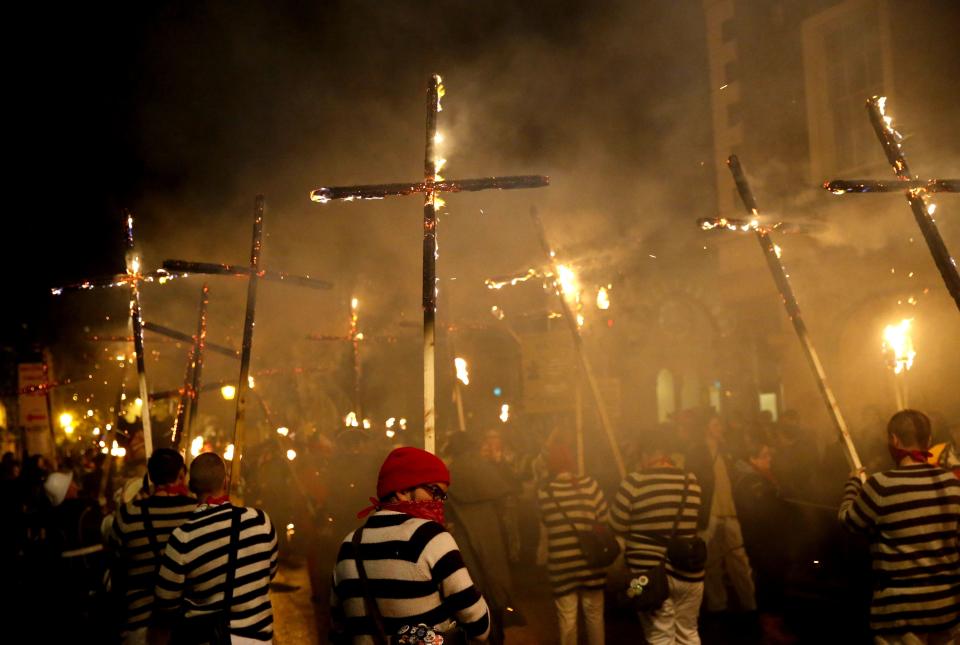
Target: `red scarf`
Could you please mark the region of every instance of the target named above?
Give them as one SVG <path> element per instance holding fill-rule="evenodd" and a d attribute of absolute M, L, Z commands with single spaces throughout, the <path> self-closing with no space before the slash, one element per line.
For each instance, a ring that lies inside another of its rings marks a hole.
<path fill-rule="evenodd" d="M 927 464 L 929 459 L 933 456 L 931 452 L 924 450 L 909 450 L 888 445 L 890 454 L 895 464 L 899 465 L 904 458 L 908 457 L 922 464 Z"/>
<path fill-rule="evenodd" d="M 162 494 L 174 496 L 180 496 L 189 497 L 192 495 L 184 483 L 174 483 L 172 484 L 158 485 L 154 494 Z"/>
<path fill-rule="evenodd" d="M 444 502 L 439 500 L 424 500 L 420 501 L 412 500 L 383 503 L 373 497 L 369 498 L 371 505 L 357 513 L 358 519 L 363 519 L 373 511 L 386 510 L 402 513 L 422 519 L 434 521 L 442 525 L 445 525 Z"/>
<path fill-rule="evenodd" d="M 221 505 L 225 503 L 229 503 L 229 496 L 230 495 L 226 494 L 221 496 L 215 497 L 207 497 L 202 503 L 209 506 L 214 506 Z"/>

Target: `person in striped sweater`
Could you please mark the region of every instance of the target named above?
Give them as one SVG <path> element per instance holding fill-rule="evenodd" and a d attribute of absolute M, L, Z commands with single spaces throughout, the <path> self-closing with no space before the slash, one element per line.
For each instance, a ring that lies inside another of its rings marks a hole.
<path fill-rule="evenodd" d="M 697 536 L 697 524 L 701 501 L 701 490 L 695 476 L 678 468 L 668 456 L 670 438 L 664 430 L 656 429 L 641 440 L 639 450 L 640 470 L 629 473 L 620 486 L 612 507 L 611 526 L 626 540 L 625 561 L 632 574 L 637 576 L 664 562 L 670 591 L 667 599 L 657 611 L 642 612 L 639 616 L 646 640 L 650 645 L 673 644 L 695 645 L 700 643 L 697 620 L 704 590 L 704 570 L 685 571 L 674 565 L 667 556 L 667 544 L 676 521 L 676 537 L 691 538 Z"/>
<path fill-rule="evenodd" d="M 960 482 L 951 472 L 927 463 L 931 434 L 930 420 L 917 410 L 902 410 L 892 417 L 887 426 L 888 446 L 897 467 L 872 475 L 863 484 L 857 473 L 848 481 L 839 513 L 840 521 L 850 530 L 866 534 L 870 538 L 874 577 L 874 587 L 870 612 L 870 624 L 878 644 L 922 643 L 935 645 L 960 642 L 960 503 Z"/>
<path fill-rule="evenodd" d="M 576 532 L 589 530 L 598 522 L 606 524 L 609 520 L 608 506 L 601 489 L 593 477 L 573 475 L 574 466 L 571 452 L 563 443 L 554 442 L 547 448 L 546 463 L 550 479 L 537 491 L 542 523 L 546 531 L 547 549 L 547 568 L 555 600 L 561 645 L 576 645 L 578 629 L 578 608 L 582 606 L 589 645 L 602 645 L 604 641 L 604 590 L 606 578 L 605 569 L 590 568 L 581 549 Z"/>
<path fill-rule="evenodd" d="M 401 633 L 408 637 L 418 631 L 444 633 L 459 628 L 472 640 L 486 640 L 490 630 L 490 618 L 486 602 L 473 582 L 454 539 L 444 527 L 443 505 L 450 482 L 449 470 L 438 457 L 418 448 L 402 447 L 392 451 L 383 462 L 378 475 L 377 498 L 371 498 L 372 505 L 357 515 L 362 518 L 370 514 L 364 526 L 347 535 L 341 545 L 333 574 L 331 600 L 332 635 L 336 642 L 383 645 Z"/>
<path fill-rule="evenodd" d="M 145 643 L 147 628 L 153 610 L 156 579 L 163 551 L 172 532 L 190 518 L 197 505 L 197 499 L 191 496 L 185 484 L 186 470 L 183 458 L 176 450 L 162 448 L 153 452 L 148 461 L 147 469 L 155 490 L 151 496 L 126 503 L 118 509 L 112 525 L 111 541 L 115 548 L 119 570 L 114 580 L 122 587 L 126 603 L 126 612 L 122 634 L 124 645 Z"/>
<path fill-rule="evenodd" d="M 190 488 L 202 501 L 187 522 L 174 530 L 164 551 L 155 591 L 156 601 L 148 637 L 150 644 L 176 641 L 179 635 L 188 636 L 190 643 L 207 642 L 195 639 L 203 632 L 224 625 L 234 645 L 273 641 L 273 615 L 268 586 L 278 569 L 278 545 L 276 532 L 268 516 L 260 509 L 232 506 L 226 491 L 226 470 L 223 460 L 214 453 L 203 453 L 193 460 L 190 469 Z"/>

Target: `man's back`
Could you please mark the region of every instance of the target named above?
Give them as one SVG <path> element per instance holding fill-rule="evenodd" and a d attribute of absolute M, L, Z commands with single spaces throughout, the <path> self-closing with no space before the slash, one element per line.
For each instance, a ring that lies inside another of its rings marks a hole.
<path fill-rule="evenodd" d="M 195 498 L 182 495 L 154 496 L 147 499 L 133 501 L 123 505 L 117 512 L 112 528 L 123 573 L 122 583 L 126 600 L 127 610 L 124 629 L 130 631 L 147 626 L 154 606 L 154 588 L 162 554 L 172 532 L 191 517 L 198 503 Z"/>
<path fill-rule="evenodd" d="M 960 482 L 951 472 L 926 464 L 903 466 L 873 475 L 861 486 L 858 479 L 849 480 L 839 516 L 848 528 L 870 535 L 875 585 L 871 613 L 871 628 L 878 632 L 901 631 L 936 631 L 948 628 L 960 621 L 960 551 L 957 546 L 960 529 Z"/>
<path fill-rule="evenodd" d="M 402 626 L 422 623 L 432 627 L 452 618 L 471 636 L 483 636 L 490 628 L 487 606 L 463 564 L 462 557 L 452 537 L 439 523 L 391 511 L 380 511 L 371 516 L 363 529 L 360 553 L 369 582 L 371 594 L 376 598 L 387 634 L 395 634 Z M 334 575 L 333 611 L 343 622 L 341 628 L 358 639 L 377 632 L 373 621 L 364 611 L 362 586 L 358 578 L 351 533 L 342 543 Z"/>
<path fill-rule="evenodd" d="M 165 550 L 156 589 L 156 613 L 169 616 L 183 609 L 187 619 L 223 610 L 224 594 L 227 588 L 227 574 L 231 535 L 232 509 L 237 508 L 240 512 L 238 547 L 232 592 L 230 629 L 233 635 L 264 641 L 272 639 L 273 614 L 269 594 L 269 584 L 277 570 L 278 549 L 276 532 L 268 516 L 259 509 L 235 507 L 227 503 L 219 505 L 201 505 L 187 522 L 173 532 Z"/>

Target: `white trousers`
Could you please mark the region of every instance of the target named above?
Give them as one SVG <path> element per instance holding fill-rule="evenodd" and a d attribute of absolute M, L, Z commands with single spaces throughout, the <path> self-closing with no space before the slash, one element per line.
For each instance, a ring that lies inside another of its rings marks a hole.
<path fill-rule="evenodd" d="M 751 568 L 744 545 L 740 523 L 736 517 L 721 517 L 711 516 L 708 527 L 702 536 L 707 545 L 707 559 L 705 567 L 705 592 L 706 610 L 711 611 L 723 611 L 727 609 L 727 592 L 724 580 L 725 570 L 738 597 L 740 610 L 749 611 L 756 610 L 755 590 Z"/>
<path fill-rule="evenodd" d="M 578 606 L 582 606 L 585 622 L 587 638 L 589 645 L 604 645 L 604 597 L 602 589 L 592 590 L 581 589 L 555 598 L 559 628 L 561 645 L 577 645 Z"/>
<path fill-rule="evenodd" d="M 698 617 L 704 591 L 704 583 L 680 581 L 668 576 L 669 596 L 660 609 L 652 612 L 639 612 L 639 617 L 646 641 L 650 645 L 699 645 L 701 641 L 698 632 Z"/>
<path fill-rule="evenodd" d="M 949 629 L 936 632 L 916 634 L 912 633 L 881 635 L 875 635 L 875 645 L 953 645 L 960 641 L 960 626 Z"/>

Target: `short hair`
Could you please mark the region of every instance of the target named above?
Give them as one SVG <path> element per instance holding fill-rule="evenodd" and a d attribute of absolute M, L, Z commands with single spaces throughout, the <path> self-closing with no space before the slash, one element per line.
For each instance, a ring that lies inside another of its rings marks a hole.
<path fill-rule="evenodd" d="M 150 479 L 154 485 L 167 485 L 175 482 L 184 468 L 184 460 L 180 453 L 170 448 L 161 448 L 154 451 L 148 460 L 147 467 Z"/>
<path fill-rule="evenodd" d="M 893 415 L 887 426 L 888 435 L 895 435 L 905 447 L 913 446 L 923 448 L 929 447 L 931 436 L 931 423 L 927 415 L 917 410 L 908 409 L 900 411 Z"/>
<path fill-rule="evenodd" d="M 199 454 L 192 462 L 190 468 L 190 478 L 189 483 L 191 491 L 199 495 L 217 492 L 224 487 L 226 478 L 226 469 L 223 461 L 217 454 L 210 452 Z"/>

